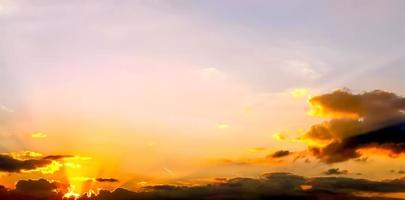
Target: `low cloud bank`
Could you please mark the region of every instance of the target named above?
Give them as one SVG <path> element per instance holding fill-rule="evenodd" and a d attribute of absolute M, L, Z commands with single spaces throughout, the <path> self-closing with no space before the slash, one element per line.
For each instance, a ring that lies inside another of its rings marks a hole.
<path fill-rule="evenodd" d="M 220 183 L 215 183 L 199 186 L 186 186 L 164 185 L 146 186 L 142 192 L 134 192 L 121 188 L 111 191 L 102 190 L 96 195 L 84 195 L 77 199 L 82 200 L 156 200 L 161 199 L 184 200 L 192 199 L 201 200 L 252 200 L 267 199 L 296 200 L 392 200 L 392 198 L 376 197 L 361 197 L 354 195 L 360 192 L 377 193 L 381 194 L 388 193 L 400 193 L 405 192 L 405 178 L 380 181 L 339 177 L 319 177 L 309 178 L 288 173 L 268 173 L 256 178 L 233 178 Z M 18 182 L 15 190 L 8 190 L 4 187 L 0 187 L 0 199 L 5 200 L 57 200 L 68 199 L 63 197 L 66 187 L 58 183 L 42 179 L 38 180 L 22 180 Z"/>

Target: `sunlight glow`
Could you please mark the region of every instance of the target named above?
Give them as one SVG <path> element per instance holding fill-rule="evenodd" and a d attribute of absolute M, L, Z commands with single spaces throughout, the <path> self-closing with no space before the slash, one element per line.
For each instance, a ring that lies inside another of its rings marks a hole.
<path fill-rule="evenodd" d="M 343 118 L 358 119 L 359 117 L 358 115 L 354 113 L 338 112 L 332 111 L 325 109 L 322 105 L 315 101 L 309 101 L 310 109 L 307 113 L 309 116 L 318 117 L 326 117 Z"/>
<path fill-rule="evenodd" d="M 56 161 L 52 161 L 51 164 L 48 165 L 43 167 L 37 168 L 33 170 L 23 170 L 21 171 L 25 173 L 36 172 L 41 172 L 43 174 L 54 174 L 55 172 L 60 170 L 63 165 L 63 164 L 59 163 L 61 162 Z"/>
<path fill-rule="evenodd" d="M 47 135 L 41 132 L 38 132 L 34 133 L 30 136 L 35 139 L 40 139 L 48 137 L 47 136 Z"/>
<path fill-rule="evenodd" d="M 226 129 L 230 127 L 228 124 L 219 124 L 217 127 L 220 129 Z"/>
<path fill-rule="evenodd" d="M 278 140 L 276 141 L 281 141 L 286 139 L 287 138 L 284 133 L 280 132 L 277 132 L 272 135 L 273 139 Z"/>
<path fill-rule="evenodd" d="M 76 199 L 80 197 L 80 194 L 74 192 L 74 190 L 75 186 L 71 186 L 68 188 L 68 192 L 64 194 L 64 198 L 70 198 L 68 199 L 72 198 Z"/>
<path fill-rule="evenodd" d="M 22 152 L 15 152 L 7 153 L 7 155 L 9 155 L 14 158 L 19 159 L 26 159 L 42 157 L 44 155 L 42 154 L 37 152 L 31 151 L 24 151 Z"/>
<path fill-rule="evenodd" d="M 294 98 L 297 99 L 303 98 L 308 96 L 310 92 L 310 89 L 306 88 L 297 88 L 289 90 L 289 94 Z"/>

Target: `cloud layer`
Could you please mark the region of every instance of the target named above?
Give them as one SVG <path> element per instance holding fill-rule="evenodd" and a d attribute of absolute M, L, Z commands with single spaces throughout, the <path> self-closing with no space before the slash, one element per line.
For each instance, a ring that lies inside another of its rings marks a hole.
<path fill-rule="evenodd" d="M 96 195 L 94 194 L 84 195 L 78 200 L 124 200 L 137 199 L 141 200 L 174 199 L 203 199 L 207 200 L 212 199 L 233 199 L 237 200 L 258 199 L 279 199 L 286 200 L 329 199 L 336 200 L 340 199 L 357 200 L 370 200 L 375 199 L 384 200 L 389 198 L 360 197 L 353 195 L 358 192 L 389 193 L 405 192 L 405 179 L 396 179 L 381 181 L 372 181 L 364 179 L 358 179 L 338 177 L 322 177 L 308 178 L 288 173 L 268 173 L 256 178 L 235 178 L 219 183 L 215 183 L 199 186 L 186 186 L 164 185 L 146 186 L 142 192 L 134 192 L 121 188 L 117 189 L 113 192 L 102 190 Z M 30 200 L 38 199 L 47 200 L 60 200 L 66 190 L 66 186 L 56 182 L 50 182 L 43 179 L 37 180 L 22 180 L 18 182 L 15 190 L 7 190 L 3 187 L 0 187 L 0 199 L 7 200 L 17 200 L 21 199 Z"/>
<path fill-rule="evenodd" d="M 358 94 L 354 94 L 347 90 L 338 90 L 331 93 L 313 97 L 309 100 L 312 108 L 310 113 L 315 116 L 332 117 L 330 120 L 311 126 L 309 130 L 304 137 L 308 142 L 311 152 L 322 161 L 328 163 L 342 162 L 350 159 L 361 157 L 360 149 L 373 148 L 388 150 L 391 154 L 399 154 L 405 152 L 405 116 L 404 112 L 405 106 L 405 98 L 399 96 L 393 93 L 379 90 Z"/>
<path fill-rule="evenodd" d="M 7 172 L 20 172 L 23 170 L 34 170 L 38 168 L 47 166 L 47 165 L 51 164 L 52 160 L 46 159 L 34 159 L 22 160 L 16 159 L 8 155 L 0 155 L 0 171 Z"/>

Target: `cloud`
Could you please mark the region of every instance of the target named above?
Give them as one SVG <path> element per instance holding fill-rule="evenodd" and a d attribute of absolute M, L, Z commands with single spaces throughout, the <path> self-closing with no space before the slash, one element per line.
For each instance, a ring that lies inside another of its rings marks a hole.
<path fill-rule="evenodd" d="M 331 168 L 324 172 L 325 175 L 339 175 L 348 174 L 348 170 L 341 170 L 338 168 Z"/>
<path fill-rule="evenodd" d="M 30 151 L 25 151 L 23 152 L 12 152 L 8 153 L 0 154 L 0 171 L 7 172 L 12 172 L 16 173 L 25 172 L 31 172 L 38 171 L 44 174 L 52 174 L 57 171 L 61 169 L 64 165 L 68 167 L 75 164 L 72 162 L 67 162 L 65 163 L 60 160 L 66 161 L 73 160 L 73 161 L 80 160 L 87 160 L 91 158 L 78 156 L 68 155 L 53 155 L 43 156 L 39 153 Z"/>
<path fill-rule="evenodd" d="M 4 105 L 0 104 L 0 110 L 10 113 L 16 112 L 14 110 Z M 0 12 L 1 10 L 1 5 L 0 7 Z"/>
<path fill-rule="evenodd" d="M 380 181 L 373 181 L 365 179 L 358 179 L 342 177 L 317 177 L 309 181 L 312 186 L 312 190 L 325 190 L 329 191 L 352 192 L 373 192 L 386 193 L 405 192 L 405 178 L 399 179 L 395 179 Z"/>
<path fill-rule="evenodd" d="M 373 147 L 376 148 L 389 150 L 393 154 L 399 154 L 405 152 L 405 122 L 400 123 L 396 124 L 379 129 L 366 132 L 350 137 L 346 138 L 342 138 L 339 140 L 334 140 L 327 145 L 321 148 L 312 148 L 311 150 L 315 156 L 319 158 L 323 161 L 327 163 L 341 162 L 349 159 L 358 158 L 362 156 L 362 155 L 358 150 L 365 148 L 369 148 Z"/>
<path fill-rule="evenodd" d="M 369 118 L 366 120 L 386 120 L 391 118 L 395 118 L 401 115 L 401 110 L 405 109 L 405 98 L 399 96 L 394 93 L 380 90 L 376 90 L 359 94 L 354 94 L 346 89 L 341 90 L 337 90 L 331 93 L 313 97 L 309 101 L 312 109 L 311 113 L 318 116 L 337 117 L 355 117 L 357 118 L 362 117 Z"/>
<path fill-rule="evenodd" d="M 34 170 L 38 168 L 44 167 L 51 164 L 52 162 L 51 160 L 43 159 L 38 159 L 40 160 L 35 159 L 21 160 L 16 159 L 8 155 L 0 155 L 0 171 L 7 172 L 20 172 L 23 170 Z"/>
<path fill-rule="evenodd" d="M 382 181 L 371 181 L 363 179 L 335 178 L 324 177 L 308 178 L 288 173 L 270 173 L 264 174 L 258 178 L 241 178 L 223 179 L 219 182 L 212 183 L 207 185 L 195 186 L 160 185 L 148 186 L 144 187 L 144 191 L 134 192 L 125 189 L 119 188 L 112 192 L 106 191 L 101 191 L 96 199 L 104 200 L 123 199 L 148 199 L 152 200 L 157 199 L 181 199 L 185 200 L 190 199 L 204 200 L 217 199 L 251 200 L 266 199 L 298 200 L 319 199 L 372 200 L 387 200 L 390 198 L 378 197 L 358 197 L 352 192 L 375 192 L 379 193 L 402 192 L 405 190 L 403 186 L 403 180 L 397 179 Z M 306 190 L 304 186 L 308 186 Z"/>
<path fill-rule="evenodd" d="M 17 182 L 15 190 L 19 192 L 28 193 L 36 193 L 41 191 L 50 192 L 56 189 L 57 189 L 57 185 L 54 183 L 48 182 L 48 181 L 44 179 L 41 179 L 37 180 L 21 180 Z"/>
<path fill-rule="evenodd" d="M 323 122 L 319 124 L 316 124 L 310 127 L 309 131 L 306 133 L 305 137 L 319 142 L 326 141 L 326 142 L 335 139 L 337 139 L 354 135 L 358 134 L 361 130 L 361 122 L 357 120 L 347 119 L 331 119 L 333 120 Z"/>
<path fill-rule="evenodd" d="M 71 158 L 75 156 L 72 155 L 49 155 L 45 157 L 42 159 L 53 160 L 59 160 L 67 158 Z"/>
<path fill-rule="evenodd" d="M 392 156 L 405 152 L 405 116 L 404 112 L 405 106 L 405 98 L 399 96 L 390 92 L 378 90 L 358 94 L 354 94 L 347 90 L 338 90 L 331 93 L 313 97 L 309 101 L 311 105 L 312 109 L 310 113 L 316 116 L 330 117 L 333 119 L 311 126 L 310 128 L 301 139 L 307 143 L 311 152 L 323 162 L 328 163 L 342 162 L 351 159 L 355 159 L 362 156 L 359 150 L 369 148 L 374 148 L 388 150 Z"/>
<path fill-rule="evenodd" d="M 43 179 L 39 179 L 37 180 L 22 180 L 18 181 L 16 185 L 14 190 L 7 190 L 4 188 L 0 190 L 0 199 L 5 200 L 39 200 L 37 199 L 46 200 L 61 200 L 64 193 L 67 192 L 68 185 L 53 181 L 51 182 L 47 180 Z"/>
<path fill-rule="evenodd" d="M 281 150 L 277 151 L 270 155 L 269 156 L 273 158 L 279 158 L 287 156 L 291 154 L 291 152 L 287 150 Z"/>
<path fill-rule="evenodd" d="M 114 178 L 96 178 L 96 181 L 99 182 L 112 182 L 110 183 L 115 182 L 119 182 L 119 180 Z"/>
<path fill-rule="evenodd" d="M 359 162 L 367 162 L 368 161 L 368 157 L 362 157 L 360 158 L 354 159 L 354 161 Z"/>
<path fill-rule="evenodd" d="M 198 200 L 223 199 L 246 200 L 271 199 L 294 200 L 323 199 L 368 200 L 387 200 L 390 198 L 367 196 L 369 197 L 358 197 L 354 195 L 358 192 L 369 192 L 381 194 L 388 193 L 398 193 L 405 192 L 405 179 L 395 179 L 380 181 L 373 181 L 365 179 L 360 179 L 337 177 L 321 177 L 309 178 L 289 173 L 277 172 L 263 174 L 257 178 L 246 178 L 240 177 L 228 179 L 223 179 L 206 185 L 192 186 L 166 185 L 154 185 L 146 186 L 141 190 L 136 192 L 121 188 L 111 191 L 101 190 L 98 195 L 94 194 L 83 195 L 78 199 L 83 200 L 113 200 L 120 199 L 124 200 L 135 199 L 143 200 L 174 199 L 183 200 L 194 199 Z M 56 182 L 51 182 L 44 179 L 37 180 L 20 180 L 17 184 L 15 190 L 7 190 L 3 187 L 0 187 L 0 199 L 5 200 L 20 200 L 18 199 L 31 200 L 43 199 L 50 200 L 62 200 L 62 194 L 67 191 L 67 185 Z"/>
<path fill-rule="evenodd" d="M 8 155 L 16 159 L 24 160 L 27 159 L 31 159 L 35 158 L 36 159 L 43 156 L 42 154 L 37 152 L 31 151 L 23 151 L 21 152 L 12 152 L 2 154 L 4 155 Z"/>

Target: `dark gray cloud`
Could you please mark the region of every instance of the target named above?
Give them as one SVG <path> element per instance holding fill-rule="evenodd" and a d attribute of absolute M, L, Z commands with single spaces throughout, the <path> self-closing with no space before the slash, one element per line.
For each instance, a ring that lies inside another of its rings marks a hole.
<path fill-rule="evenodd" d="M 42 159 L 51 160 L 62 160 L 60 159 L 75 157 L 72 155 L 49 155 L 47 156 Z"/>
<path fill-rule="evenodd" d="M 119 182 L 119 180 L 114 178 L 97 178 L 96 181 L 99 182 Z"/>
<path fill-rule="evenodd" d="M 61 199 L 64 193 L 67 192 L 67 185 L 56 182 L 51 182 L 47 180 L 43 179 L 39 179 L 37 180 L 22 180 L 18 181 L 14 190 L 9 191 L 7 195 L 9 199 L 18 200 L 22 199 L 31 200 L 52 200 Z"/>
<path fill-rule="evenodd" d="M 319 178 L 314 178 L 309 181 L 312 186 L 312 190 L 325 190 L 329 191 L 352 192 L 373 192 L 388 193 L 401 192 L 405 192 L 405 178 L 400 179 L 396 179 L 381 181 L 373 181 L 365 179 L 358 179 L 342 177 L 317 177 Z"/>
<path fill-rule="evenodd" d="M 338 90 L 331 93 L 313 97 L 310 102 L 314 109 L 313 114 L 332 117 L 332 119 L 319 124 L 313 125 L 305 135 L 304 139 L 327 142 L 327 145 L 322 147 L 310 147 L 310 151 L 323 162 L 328 163 L 342 162 L 351 159 L 357 159 L 362 156 L 358 150 L 370 147 L 389 150 L 391 154 L 399 154 L 405 152 L 405 98 L 390 92 L 378 90 L 358 94 L 354 94 L 346 90 Z"/>
<path fill-rule="evenodd" d="M 370 148 L 372 147 L 389 150 L 392 154 L 399 154 L 405 152 L 405 122 L 399 122 L 399 123 L 378 129 L 367 132 L 362 133 L 358 135 L 346 138 L 340 140 L 336 140 L 322 148 L 311 148 L 311 150 L 315 156 L 319 158 L 323 161 L 327 163 L 341 162 L 350 159 L 362 157 L 358 150 L 364 148 Z"/>
<path fill-rule="evenodd" d="M 37 159 L 19 160 L 14 158 L 8 155 L 0 155 L 0 171 L 7 172 L 20 172 L 23 170 L 32 170 L 49 165 L 52 161 L 47 159 L 43 159 L 35 160 Z"/>
<path fill-rule="evenodd" d="M 338 168 L 331 168 L 324 172 L 325 175 L 341 175 L 348 174 L 348 170 L 341 170 Z"/>
<path fill-rule="evenodd" d="M 17 182 L 15 190 L 19 192 L 29 193 L 41 191 L 52 191 L 56 189 L 57 189 L 57 185 L 54 183 L 48 182 L 48 181 L 44 179 L 40 179 L 38 180 L 21 180 Z"/>
<path fill-rule="evenodd" d="M 290 155 L 291 152 L 287 150 L 281 150 L 277 151 L 270 155 L 270 157 L 274 158 L 278 158 L 283 157 Z"/>
<path fill-rule="evenodd" d="M 288 173 L 267 173 L 257 178 L 233 178 L 205 185 L 197 186 L 187 186 L 165 185 L 146 186 L 143 191 L 135 192 L 120 188 L 111 192 L 103 190 L 97 195 L 83 195 L 77 200 L 158 200 L 162 199 L 181 200 L 259 200 L 269 199 L 292 200 L 339 200 L 343 199 L 348 200 L 395 200 L 391 198 L 375 197 L 361 197 L 355 196 L 355 192 L 375 192 L 380 193 L 405 192 L 405 179 L 396 179 L 381 181 L 374 181 L 363 179 L 359 179 L 336 177 L 322 177 L 308 178 Z M 23 180 L 18 182 L 15 190 L 11 190 L 7 191 L 4 187 L 0 187 L 0 199 L 5 200 L 62 200 L 62 189 L 67 187 L 55 182 L 50 182 L 43 179 L 38 180 Z M 304 189 L 304 186 L 312 186 L 308 189 Z"/>

